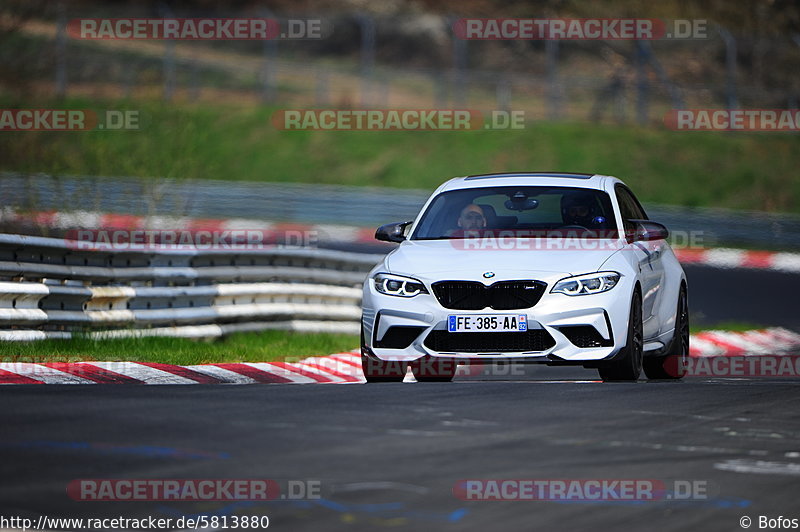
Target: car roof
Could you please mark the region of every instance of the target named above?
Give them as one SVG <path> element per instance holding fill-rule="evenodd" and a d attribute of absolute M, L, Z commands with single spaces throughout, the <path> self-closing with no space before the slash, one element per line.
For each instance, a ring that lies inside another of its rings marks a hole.
<path fill-rule="evenodd" d="M 596 174 L 582 173 L 550 172 L 513 172 L 511 173 L 500 173 L 478 174 L 464 177 L 465 180 L 469 181 L 473 180 L 512 177 L 556 177 L 563 178 L 588 179 Z"/>
<path fill-rule="evenodd" d="M 438 192 L 468 188 L 478 188 L 492 186 L 572 186 L 582 188 L 603 189 L 607 179 L 618 180 L 612 177 L 598 174 L 561 172 L 509 172 L 505 173 L 479 174 L 454 178 L 446 182 L 439 188 Z"/>

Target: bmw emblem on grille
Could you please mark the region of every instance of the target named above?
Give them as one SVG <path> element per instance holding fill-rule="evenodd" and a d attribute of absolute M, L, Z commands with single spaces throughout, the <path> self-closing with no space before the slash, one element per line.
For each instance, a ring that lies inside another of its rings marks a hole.
<path fill-rule="evenodd" d="M 495 275 L 495 273 L 490 271 L 488 272 L 483 273 L 483 277 L 489 279 L 494 277 Z"/>

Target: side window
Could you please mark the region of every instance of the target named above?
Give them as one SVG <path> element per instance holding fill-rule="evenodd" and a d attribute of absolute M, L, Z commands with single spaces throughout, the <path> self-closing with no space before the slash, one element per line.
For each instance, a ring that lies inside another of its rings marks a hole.
<path fill-rule="evenodd" d="M 636 219 L 647 220 L 648 218 L 643 208 L 638 200 L 632 192 L 628 189 L 623 187 L 622 189 L 629 197 L 632 203 L 633 203 L 634 211 L 636 215 Z"/>
<path fill-rule="evenodd" d="M 633 197 L 632 193 L 623 186 L 619 184 L 615 186 L 615 191 L 620 208 L 621 214 L 623 221 L 623 226 L 626 236 L 632 235 L 634 231 L 634 224 L 629 220 L 640 219 L 646 219 L 646 215 L 637 200 Z"/>

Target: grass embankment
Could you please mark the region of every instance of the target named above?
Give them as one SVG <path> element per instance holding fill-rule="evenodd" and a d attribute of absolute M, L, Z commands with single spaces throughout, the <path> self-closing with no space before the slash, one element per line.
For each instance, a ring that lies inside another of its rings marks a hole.
<path fill-rule="evenodd" d="M 181 365 L 235 362 L 266 362 L 279 360 L 294 361 L 311 356 L 321 356 L 358 349 L 359 341 L 357 336 L 335 334 L 315 334 L 269 331 L 258 333 L 244 333 L 234 334 L 220 340 L 206 342 L 180 338 L 149 338 L 97 340 L 82 338 L 67 340 L 49 340 L 33 342 L 0 342 L 0 362 L 66 362 L 89 361 L 125 361 L 152 362 Z M 692 327 L 692 334 L 711 329 L 715 330 L 744 331 L 763 328 L 757 325 L 737 322 L 721 324 L 714 327 Z"/>
<path fill-rule="evenodd" d="M 67 340 L 47 340 L 32 342 L 0 342 L 0 359 L 4 362 L 38 362 L 121 361 L 154 362 L 181 365 L 232 362 L 266 362 L 278 360 L 292 361 L 307 357 L 350 351 L 359 347 L 358 337 L 344 334 L 313 334 L 276 331 L 267 331 L 258 333 L 244 333 L 234 334 L 219 340 L 208 342 L 179 338 L 154 337 L 101 340 L 78 338 Z"/>
<path fill-rule="evenodd" d="M 44 132 L 1 132 L 0 137 L 0 170 L 78 175 L 159 177 L 321 183 L 431 189 L 450 176 L 499 171 L 536 170 L 586 171 L 616 175 L 626 180 L 645 202 L 791 212 L 800 212 L 800 182 L 795 175 L 800 163 L 800 136 L 780 133 L 769 134 L 684 132 L 630 126 L 532 122 L 523 130 L 447 132 L 278 131 L 270 121 L 275 108 L 222 102 L 216 105 L 154 102 L 127 102 L 71 99 L 65 102 L 15 101 L 0 97 L 2 108 L 49 108 L 138 109 L 142 128 L 138 131 Z"/>

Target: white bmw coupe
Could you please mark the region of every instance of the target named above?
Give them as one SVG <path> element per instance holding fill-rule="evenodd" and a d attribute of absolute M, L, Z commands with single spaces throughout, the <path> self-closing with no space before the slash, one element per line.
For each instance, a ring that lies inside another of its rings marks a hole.
<path fill-rule="evenodd" d="M 417 381 L 451 381 L 458 365 L 507 361 L 595 367 L 604 381 L 637 381 L 642 368 L 649 379 L 682 378 L 689 351 L 688 295 L 685 274 L 667 241 L 668 229 L 649 219 L 636 197 L 620 179 L 604 175 L 542 172 L 477 175 L 451 179 L 439 187 L 427 201 L 415 221 L 382 225 L 375 234 L 378 240 L 400 243 L 369 275 L 363 287 L 362 340 L 362 365 L 367 382 L 401 381 L 410 365 Z"/>

